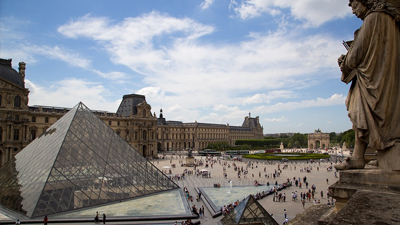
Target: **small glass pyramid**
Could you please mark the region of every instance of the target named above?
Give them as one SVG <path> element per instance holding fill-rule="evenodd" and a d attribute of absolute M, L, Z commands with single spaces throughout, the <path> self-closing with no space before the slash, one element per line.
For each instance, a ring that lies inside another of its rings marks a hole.
<path fill-rule="evenodd" d="M 22 213 L 30 218 L 98 205 L 172 189 L 180 187 L 168 178 L 100 119 L 89 110 L 83 103 L 79 103 L 19 153 L 10 162 L 0 169 L 0 204 Z"/>
<path fill-rule="evenodd" d="M 244 200 L 223 218 L 218 222 L 223 225 L 253 224 L 254 225 L 279 225 L 262 206 L 256 200 L 253 195 L 250 195 Z"/>

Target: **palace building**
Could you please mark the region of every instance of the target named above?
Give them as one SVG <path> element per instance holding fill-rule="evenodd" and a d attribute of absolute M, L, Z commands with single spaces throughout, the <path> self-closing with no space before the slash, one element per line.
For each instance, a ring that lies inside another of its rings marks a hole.
<path fill-rule="evenodd" d="M 179 121 L 167 121 L 161 109 L 158 117 L 151 110 L 151 106 L 147 103 L 144 95 L 134 94 L 124 95 L 116 113 L 97 110 L 91 111 L 145 157 L 157 156 L 157 152 L 191 149 L 198 150 L 205 148 L 209 143 L 226 142 L 233 146 L 237 139 L 263 139 L 263 128 L 259 122 L 259 117 L 245 116 L 242 126 L 232 126 L 228 124 L 218 124 L 194 122 L 186 123 Z M 12 69 L 12 59 L 0 59 L 0 167 L 36 138 L 44 133 L 53 124 L 72 109 L 67 107 L 36 105 L 29 106 L 29 91 L 25 86 L 25 72 L 26 64 L 20 61 L 18 71 Z"/>

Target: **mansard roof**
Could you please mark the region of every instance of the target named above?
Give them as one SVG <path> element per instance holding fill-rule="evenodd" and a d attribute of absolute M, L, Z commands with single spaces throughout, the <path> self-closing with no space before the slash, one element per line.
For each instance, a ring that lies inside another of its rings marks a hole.
<path fill-rule="evenodd" d="M 18 87 L 25 88 L 24 85 L 24 80 L 16 70 L 12 68 L 11 63 L 12 60 L 10 59 L 0 59 L 0 78 L 1 78 L 10 82 L 18 86 Z"/>
<path fill-rule="evenodd" d="M 141 103 L 146 101 L 146 100 L 144 95 L 134 94 L 130 94 L 128 95 L 124 95 L 119 107 L 117 111 L 117 116 L 122 117 L 127 117 L 131 115 L 131 114 L 135 115 L 138 113 L 137 110 L 137 106 Z"/>

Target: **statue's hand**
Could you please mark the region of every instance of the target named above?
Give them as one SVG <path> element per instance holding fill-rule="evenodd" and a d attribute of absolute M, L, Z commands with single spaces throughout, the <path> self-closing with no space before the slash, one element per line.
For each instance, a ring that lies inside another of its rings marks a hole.
<path fill-rule="evenodd" d="M 345 58 L 345 55 L 342 54 L 338 59 L 338 64 L 340 68 L 341 66 L 341 65 Z"/>

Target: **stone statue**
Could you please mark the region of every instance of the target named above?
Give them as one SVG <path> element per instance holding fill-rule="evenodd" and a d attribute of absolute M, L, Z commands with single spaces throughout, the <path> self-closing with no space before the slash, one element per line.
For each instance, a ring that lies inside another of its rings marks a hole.
<path fill-rule="evenodd" d="M 188 157 L 193 157 L 192 153 L 192 149 L 189 149 L 188 152 Z"/>
<path fill-rule="evenodd" d="M 364 160 L 364 156 L 367 146 L 382 151 L 387 151 L 394 146 L 395 143 L 400 141 L 400 27 L 399 23 L 400 19 L 400 3 L 396 0 L 350 0 L 349 6 L 351 7 L 354 14 L 363 21 L 362 26 L 355 32 L 354 39 L 349 48 L 347 54 L 339 57 L 338 62 L 342 75 L 342 81 L 346 83 L 352 82 L 346 101 L 347 110 L 355 132 L 355 148 L 352 156 L 348 158 L 341 164 L 335 167 L 339 170 L 364 168 L 365 164 Z"/>

